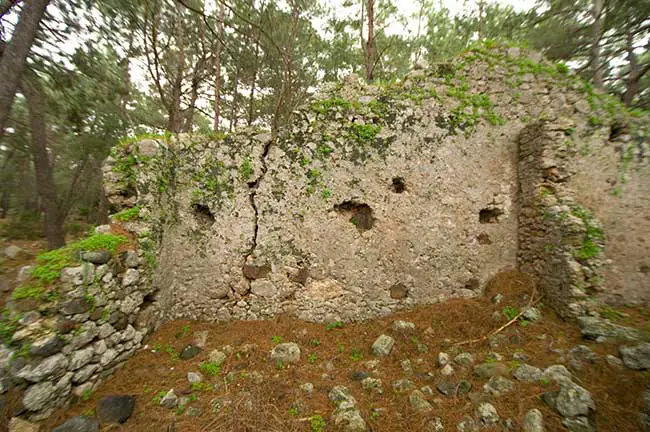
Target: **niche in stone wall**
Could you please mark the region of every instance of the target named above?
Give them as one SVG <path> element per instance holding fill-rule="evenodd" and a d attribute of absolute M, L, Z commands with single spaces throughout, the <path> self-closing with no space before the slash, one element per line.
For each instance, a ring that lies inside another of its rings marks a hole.
<path fill-rule="evenodd" d="M 201 228 L 206 229 L 210 227 L 215 222 L 215 218 L 213 214 L 210 210 L 208 206 L 196 203 L 192 205 L 192 211 L 194 218 L 197 223 Z"/>
<path fill-rule="evenodd" d="M 503 210 L 497 207 L 491 207 L 489 208 L 485 208 L 479 211 L 479 222 L 483 224 L 488 223 L 499 223 L 499 217 L 504 214 Z"/>
<path fill-rule="evenodd" d="M 338 212 L 345 215 L 351 215 L 349 220 L 361 232 L 369 230 L 373 227 L 375 220 L 372 208 L 368 205 L 364 203 L 359 203 L 352 200 L 349 200 L 335 206 L 334 209 Z"/>

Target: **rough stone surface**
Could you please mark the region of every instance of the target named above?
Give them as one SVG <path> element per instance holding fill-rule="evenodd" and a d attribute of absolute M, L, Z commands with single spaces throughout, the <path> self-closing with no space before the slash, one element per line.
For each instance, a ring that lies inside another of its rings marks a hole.
<path fill-rule="evenodd" d="M 10 419 L 8 427 L 8 432 L 38 432 L 41 430 L 39 425 L 17 417 L 15 417 Z"/>
<path fill-rule="evenodd" d="M 419 390 L 414 390 L 409 396 L 409 402 L 413 408 L 417 411 L 421 412 L 425 412 L 432 411 L 433 407 L 426 399 L 424 393 Z"/>
<path fill-rule="evenodd" d="M 540 410 L 536 409 L 531 409 L 526 415 L 524 419 L 523 426 L 523 432 L 545 432 L 543 420 L 543 416 Z"/>
<path fill-rule="evenodd" d="M 619 350 L 622 360 L 626 367 L 636 370 L 644 370 L 650 368 L 650 343 L 642 343 L 635 346 L 621 346 Z"/>
<path fill-rule="evenodd" d="M 114 395 L 102 398 L 98 403 L 96 409 L 97 416 L 102 423 L 109 424 L 120 424 L 125 422 L 132 414 L 135 407 L 136 398 L 132 396 L 122 396 Z"/>
<path fill-rule="evenodd" d="M 96 419 L 91 417 L 83 416 L 78 416 L 70 419 L 54 429 L 52 432 L 99 432 L 99 425 Z"/>
<path fill-rule="evenodd" d="M 274 347 L 270 355 L 271 360 L 275 362 L 279 361 L 285 364 L 290 364 L 299 362 L 301 354 L 300 347 L 295 343 L 283 343 Z"/>
<path fill-rule="evenodd" d="M 512 391 L 514 384 L 511 380 L 500 376 L 493 376 L 484 386 L 484 391 L 498 397 L 508 392 Z"/>
<path fill-rule="evenodd" d="M 539 381 L 542 377 L 542 371 L 538 368 L 530 365 L 524 364 L 515 369 L 512 373 L 513 377 L 519 381 L 531 382 L 535 382 Z"/>
<path fill-rule="evenodd" d="M 388 356 L 391 352 L 395 341 L 392 337 L 385 335 L 380 335 L 375 341 L 372 346 L 372 351 L 375 356 L 382 357 Z"/>
<path fill-rule="evenodd" d="M 500 418 L 496 409 L 492 404 L 488 403 L 481 403 L 477 408 L 477 416 L 481 424 L 486 427 L 491 427 L 499 422 Z"/>
<path fill-rule="evenodd" d="M 556 400 L 555 405 L 558 412 L 565 417 L 573 417 L 582 415 L 584 416 L 588 415 L 590 410 L 595 410 L 596 408 L 591 395 L 586 389 L 572 382 L 566 382 L 561 384 L 561 388 Z"/>

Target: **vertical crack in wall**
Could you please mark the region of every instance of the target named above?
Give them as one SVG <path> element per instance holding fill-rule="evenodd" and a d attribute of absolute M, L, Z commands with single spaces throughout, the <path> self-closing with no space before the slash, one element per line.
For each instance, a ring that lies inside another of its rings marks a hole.
<path fill-rule="evenodd" d="M 259 211 L 255 200 L 258 188 L 266 173 L 268 168 L 266 162 L 267 157 L 275 138 L 270 138 L 265 142 L 263 151 L 260 157 L 261 167 L 261 174 L 254 180 L 247 183 L 250 190 L 249 196 L 249 200 L 254 213 L 254 231 L 250 247 L 245 254 L 243 264 L 246 264 L 248 257 L 253 255 L 257 246 L 257 242 L 259 229 Z"/>

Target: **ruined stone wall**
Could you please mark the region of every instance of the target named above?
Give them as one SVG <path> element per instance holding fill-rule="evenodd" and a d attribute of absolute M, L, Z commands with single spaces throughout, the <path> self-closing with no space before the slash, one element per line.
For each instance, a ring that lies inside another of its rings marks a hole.
<path fill-rule="evenodd" d="M 0 347 L 0 392 L 11 390 L 21 400 L 11 404 L 19 410 L 14 415 L 20 414 L 33 420 L 44 419 L 74 396 L 79 397 L 92 391 L 117 368 L 137 351 L 147 330 L 137 320 L 151 286 L 149 266 L 142 254 L 132 250 L 113 255 L 105 250 L 81 253 L 81 265 L 63 268 L 60 277 L 48 291 L 27 296 L 14 295 L 3 316 L 3 331 L 11 324 L 12 331 L 6 344 Z"/>
<path fill-rule="evenodd" d="M 642 275 L 647 269 L 640 244 L 621 253 L 622 240 L 607 232 L 628 215 L 637 226 L 623 225 L 630 235 L 642 236 L 647 224 L 638 213 L 648 196 L 646 186 L 621 185 L 623 207 L 593 200 L 588 179 L 591 161 L 583 148 L 599 141 L 598 153 L 616 172 L 637 165 L 609 153 L 621 108 L 568 73 L 566 68 L 549 64 L 536 54 L 515 48 L 475 49 L 455 62 L 412 73 L 402 82 L 379 88 L 351 79 L 334 88 L 324 89 L 315 100 L 295 113 L 292 123 L 275 137 L 252 129 L 227 136 L 202 137 L 185 135 L 127 143 L 118 146 L 104 168 L 108 197 L 116 210 L 138 204 L 141 217 L 131 225 L 135 234 L 155 242 L 158 261 L 154 282 L 156 312 L 149 317 L 152 322 L 180 317 L 196 319 L 258 319 L 287 312 L 308 320 L 322 321 L 366 319 L 411 306 L 480 294 L 487 280 L 501 268 L 518 266 L 537 275 L 547 300 L 565 316 L 583 313 L 588 302 L 615 290 L 604 275 L 625 275 L 620 283 L 629 286 L 627 267 L 633 261 Z"/>
<path fill-rule="evenodd" d="M 572 125 L 561 121 L 540 121 L 526 127 L 519 137 L 519 174 L 520 190 L 519 237 L 520 241 L 518 257 L 521 269 L 536 276 L 541 291 L 545 296 L 545 303 L 549 304 L 564 317 L 574 317 L 584 314 L 588 306 L 585 300 L 601 288 L 603 281 L 601 273 L 605 236 L 599 221 L 575 199 L 576 193 L 568 184 L 573 173 L 571 165 L 571 149 L 566 147 L 566 132 Z"/>

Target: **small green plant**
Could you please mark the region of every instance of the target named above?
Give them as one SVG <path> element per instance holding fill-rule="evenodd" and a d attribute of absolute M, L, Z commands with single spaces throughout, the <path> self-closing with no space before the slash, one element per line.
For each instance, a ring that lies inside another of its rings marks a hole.
<path fill-rule="evenodd" d="M 359 361 L 361 360 L 363 356 L 362 355 L 361 349 L 357 348 L 353 348 L 351 351 L 351 355 L 350 358 L 354 361 Z"/>
<path fill-rule="evenodd" d="M 318 356 L 314 353 L 312 353 L 308 355 L 308 360 L 311 364 L 315 364 L 317 362 L 318 358 Z"/>
<path fill-rule="evenodd" d="M 332 193 L 330 189 L 324 189 L 321 194 L 321 196 L 322 198 L 327 200 L 328 199 L 331 197 Z"/>
<path fill-rule="evenodd" d="M 564 75 L 568 74 L 569 70 L 569 66 L 564 63 L 561 62 L 556 64 L 556 68 L 557 72 Z"/>
<path fill-rule="evenodd" d="M 521 366 L 521 362 L 517 360 L 512 360 L 508 362 L 508 366 L 510 370 L 514 370 Z"/>
<path fill-rule="evenodd" d="M 316 347 L 321 345 L 321 341 L 318 339 L 312 339 L 310 342 L 311 346 L 312 346 Z"/>
<path fill-rule="evenodd" d="M 343 353 L 345 350 L 345 345 L 341 343 L 340 342 L 337 346 L 337 349 L 339 353 Z"/>
<path fill-rule="evenodd" d="M 320 415 L 313 415 L 310 420 L 311 426 L 311 431 L 314 432 L 323 432 L 327 424 L 323 417 Z"/>
<path fill-rule="evenodd" d="M 198 398 L 196 394 L 192 393 L 189 397 L 189 401 L 191 402 L 195 402 Z"/>
<path fill-rule="evenodd" d="M 206 391 L 210 390 L 210 384 L 203 382 L 195 382 L 191 384 L 192 391 L 197 391 L 199 392 Z"/>
<path fill-rule="evenodd" d="M 138 219 L 140 215 L 140 209 L 139 205 L 131 208 L 125 209 L 113 215 L 112 214 L 112 218 L 118 221 L 123 222 L 133 221 Z"/>
<path fill-rule="evenodd" d="M 418 345 L 419 344 L 419 340 L 417 336 L 412 336 L 411 338 L 411 342 L 415 345 Z"/>
<path fill-rule="evenodd" d="M 345 325 L 340 321 L 337 321 L 327 324 L 326 329 L 328 331 L 338 328 L 341 328 Z"/>
<path fill-rule="evenodd" d="M 185 412 L 186 408 L 186 405 L 182 404 L 184 405 L 178 405 L 177 409 L 176 410 L 176 415 L 181 415 Z"/>
<path fill-rule="evenodd" d="M 165 352 L 171 356 L 172 361 L 176 361 L 180 358 L 179 355 L 178 351 L 177 351 L 172 347 L 168 344 L 165 344 L 164 349 Z"/>
<path fill-rule="evenodd" d="M 510 320 L 514 319 L 519 313 L 519 309 L 517 307 L 511 306 L 507 306 L 503 308 L 502 312 L 507 319 Z"/>
<path fill-rule="evenodd" d="M 32 298 L 33 299 L 40 299 L 43 293 L 43 289 L 41 287 L 26 285 L 28 286 L 17 287 L 13 292 L 11 296 L 13 300 L 20 300 Z"/>
<path fill-rule="evenodd" d="M 370 420 L 375 421 L 380 417 L 380 412 L 378 410 L 374 409 L 371 414 L 370 416 Z"/>
<path fill-rule="evenodd" d="M 589 119 L 589 124 L 595 127 L 604 125 L 603 124 L 603 120 L 600 118 L 595 116 L 591 116 Z"/>
<path fill-rule="evenodd" d="M 179 339 L 183 338 L 189 335 L 190 331 L 190 325 L 188 324 L 185 325 L 184 324 L 180 332 L 176 333 L 175 336 L 178 340 Z"/>
<path fill-rule="evenodd" d="M 94 411 L 93 407 L 82 412 L 81 415 L 87 417 L 94 417 L 95 415 L 95 409 Z"/>
<path fill-rule="evenodd" d="M 214 376 L 218 375 L 221 371 L 221 364 L 220 364 L 213 362 L 202 362 L 199 366 L 200 370 L 208 375 Z"/>
<path fill-rule="evenodd" d="M 564 130 L 564 134 L 567 136 L 571 136 L 575 134 L 576 130 L 576 128 L 574 127 L 569 127 Z"/>
<path fill-rule="evenodd" d="M 606 305 L 601 307 L 600 314 L 602 317 L 608 319 L 612 321 L 619 321 L 625 318 L 625 314 L 609 306 Z"/>
<path fill-rule="evenodd" d="M 277 345 L 278 343 L 279 345 L 282 341 L 282 337 L 280 336 L 272 336 L 272 342 Z"/>
<path fill-rule="evenodd" d="M 252 176 L 254 172 L 254 170 L 250 159 L 244 159 L 244 160 L 239 168 L 238 173 L 239 171 L 239 177 L 242 181 L 246 181 L 250 179 Z"/>
<path fill-rule="evenodd" d="M 89 400 L 92 394 L 92 393 L 91 389 L 85 389 L 82 393 L 81 398 L 84 402 Z"/>
<path fill-rule="evenodd" d="M 285 367 L 284 363 L 280 360 L 277 360 L 275 364 L 276 369 L 281 370 L 283 370 Z"/>
<path fill-rule="evenodd" d="M 297 408 L 295 407 L 291 407 L 289 410 L 289 415 L 295 417 L 297 417 L 299 413 Z"/>
<path fill-rule="evenodd" d="M 166 392 L 165 391 L 161 391 L 155 395 L 152 399 L 152 403 L 155 405 L 159 405 L 162 399 L 166 394 Z"/>

